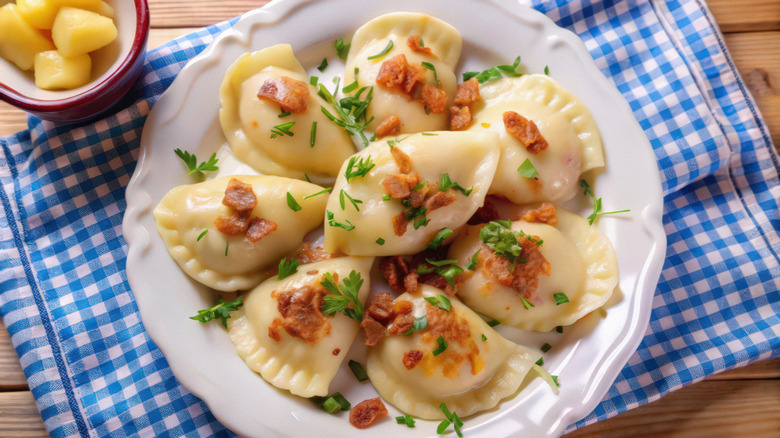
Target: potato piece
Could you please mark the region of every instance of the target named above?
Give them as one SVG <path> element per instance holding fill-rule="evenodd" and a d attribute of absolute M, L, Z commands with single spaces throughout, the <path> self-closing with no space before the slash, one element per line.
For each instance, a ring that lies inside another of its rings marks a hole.
<path fill-rule="evenodd" d="M 99 12 L 101 5 L 101 0 L 53 0 L 55 4 L 59 7 L 70 7 L 93 11 L 94 12 Z"/>
<path fill-rule="evenodd" d="M 61 53 L 55 50 L 38 53 L 35 57 L 34 62 L 35 78 L 35 82 L 38 87 L 45 90 L 68 89 L 74 89 L 86 84 L 90 81 L 91 65 L 91 57 L 87 54 L 83 54 L 68 58 L 62 56 Z"/>
<path fill-rule="evenodd" d="M 0 8 L 0 52 L 0 56 L 14 63 L 22 70 L 29 70 L 33 68 L 34 56 L 40 52 L 54 49 L 54 45 L 39 31 L 26 22 L 20 13 L 17 5 L 10 3 Z"/>
<path fill-rule="evenodd" d="M 55 0 L 17 0 L 16 4 L 21 15 L 29 24 L 38 29 L 51 29 L 55 18 L 59 9 L 59 5 L 55 3 Z"/>
<path fill-rule="evenodd" d="M 102 1 L 99 9 L 94 11 L 102 15 L 113 19 L 115 15 L 114 12 L 114 8 L 110 5 L 104 1 Z"/>
<path fill-rule="evenodd" d="M 115 39 L 118 33 L 113 21 L 109 18 L 90 11 L 68 7 L 62 7 L 57 15 L 52 28 L 52 38 L 57 48 L 63 56 L 70 57 L 91 52 L 107 45 Z"/>

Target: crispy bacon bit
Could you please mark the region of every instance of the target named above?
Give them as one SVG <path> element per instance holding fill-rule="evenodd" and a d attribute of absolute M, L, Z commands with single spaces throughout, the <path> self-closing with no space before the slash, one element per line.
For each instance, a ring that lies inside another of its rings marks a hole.
<path fill-rule="evenodd" d="M 411 159 L 407 154 L 397 147 L 393 147 L 391 150 L 391 154 L 395 162 L 398 167 L 400 172 L 404 174 L 411 172 Z"/>
<path fill-rule="evenodd" d="M 395 235 L 400 237 L 404 235 L 406 231 L 408 225 L 408 221 L 406 218 L 405 214 L 402 212 L 392 218 L 392 223 Z"/>
<path fill-rule="evenodd" d="M 457 289 L 462 281 L 459 275 L 455 279 L 455 288 L 452 287 L 443 276 L 435 273 L 427 273 L 429 274 L 424 274 L 419 277 L 418 282 L 432 286 L 439 289 L 443 291 L 450 296 L 454 296 Z"/>
<path fill-rule="evenodd" d="M 285 76 L 281 76 L 283 77 L 266 80 L 261 87 L 257 95 L 258 98 L 270 100 L 278 104 L 282 111 L 293 113 L 301 113 L 307 110 L 307 106 L 306 101 L 309 96 L 309 86 L 304 82 Z"/>
<path fill-rule="evenodd" d="M 456 200 L 456 196 L 448 191 L 444 192 L 438 191 L 436 194 L 430 197 L 425 201 L 424 205 L 428 212 L 444 207 L 451 204 Z"/>
<path fill-rule="evenodd" d="M 388 324 L 393 317 L 393 300 L 390 294 L 386 292 L 381 292 L 374 295 L 367 309 L 367 313 L 374 319 L 382 324 Z M 382 261 L 388 260 L 392 265 L 392 258 L 386 258 Z M 380 267 L 382 263 L 380 260 Z"/>
<path fill-rule="evenodd" d="M 430 345 L 436 345 L 436 340 L 440 335 L 450 344 L 443 354 L 437 357 L 437 363 L 441 368 L 442 375 L 449 378 L 454 378 L 458 377 L 462 368 L 461 364 L 466 360 L 470 361 L 472 375 L 476 375 L 484 366 L 484 362 L 480 355 L 479 348 L 474 340 L 467 321 L 456 312 L 448 312 L 428 303 L 426 315 L 428 322 L 428 329 L 422 335 L 422 340 Z"/>
<path fill-rule="evenodd" d="M 323 289 L 305 286 L 301 288 L 272 292 L 271 297 L 277 300 L 277 306 L 282 318 L 275 318 L 269 329 L 269 336 L 273 339 L 279 341 L 280 339 L 278 328 L 282 328 L 291 336 L 299 338 L 312 345 L 330 333 L 331 326 L 321 311 L 321 307 L 324 302 L 323 294 L 327 292 Z"/>
<path fill-rule="evenodd" d="M 409 272 L 404 279 L 404 287 L 405 291 L 409 293 L 413 293 L 417 291 L 418 287 L 418 280 L 419 274 L 416 272 Z"/>
<path fill-rule="evenodd" d="M 387 88 L 391 88 L 402 85 L 407 72 L 408 64 L 407 60 L 404 54 L 399 54 L 383 62 L 378 73 L 376 83 Z"/>
<path fill-rule="evenodd" d="M 499 216 L 498 212 L 496 208 L 492 203 L 485 199 L 483 206 L 477 209 L 473 216 L 469 219 L 468 224 L 471 225 L 475 225 L 483 223 L 487 223 L 491 221 L 498 220 Z"/>
<path fill-rule="evenodd" d="M 387 331 L 385 326 L 377 321 L 366 315 L 360 325 L 365 335 L 365 345 L 370 346 L 376 346 L 385 336 Z"/>
<path fill-rule="evenodd" d="M 339 349 L 341 348 L 337 348 L 335 349 L 334 349 L 332 353 L 334 356 L 338 356 L 339 355 L 341 350 Z"/>
<path fill-rule="evenodd" d="M 359 403 L 350 410 L 349 421 L 355 428 L 364 429 L 370 426 L 380 419 L 388 414 L 388 412 L 385 406 L 379 397 L 366 400 Z"/>
<path fill-rule="evenodd" d="M 409 271 L 408 265 L 403 257 L 399 256 L 394 256 L 390 257 L 385 257 L 379 260 L 379 269 L 392 289 L 398 291 L 403 290 L 403 280 Z"/>
<path fill-rule="evenodd" d="M 427 55 L 432 55 L 432 50 L 428 47 L 424 47 L 421 45 L 422 39 L 420 35 L 411 35 L 407 40 L 407 45 L 412 51 L 420 53 Z"/>
<path fill-rule="evenodd" d="M 538 287 L 541 275 L 550 275 L 551 266 L 539 249 L 536 242 L 524 237 L 517 237 L 522 249 L 520 257 L 528 262 L 511 264 L 507 259 L 498 256 L 484 244 L 478 256 L 478 263 L 482 272 L 486 277 L 494 279 L 504 286 L 509 287 L 521 294 L 524 298 L 529 299 Z"/>
<path fill-rule="evenodd" d="M 296 259 L 302 264 L 306 264 L 329 259 L 334 258 L 335 255 L 324 250 L 322 246 L 316 246 L 304 241 L 301 247 L 292 257 Z"/>
<path fill-rule="evenodd" d="M 534 222 L 543 223 L 551 225 L 556 225 L 558 222 L 557 210 L 553 204 L 544 202 L 536 209 L 530 210 L 519 219 L 529 222 Z"/>
<path fill-rule="evenodd" d="M 418 350 L 412 350 L 405 353 L 402 361 L 405 367 L 409 370 L 415 368 L 422 359 L 423 353 Z"/>
<path fill-rule="evenodd" d="M 467 106 L 461 106 L 457 105 L 450 108 L 450 124 L 451 130 L 462 130 L 468 128 L 472 122 L 472 118 L 470 108 Z"/>
<path fill-rule="evenodd" d="M 458 85 L 454 100 L 454 105 L 468 106 L 481 99 L 479 91 L 479 83 L 476 77 L 475 77 Z"/>
<path fill-rule="evenodd" d="M 391 326 L 388 329 L 388 333 L 393 335 L 406 333 L 413 325 L 415 318 L 413 314 L 413 305 L 410 301 L 402 300 L 395 300 L 393 307 L 394 319 Z"/>
<path fill-rule="evenodd" d="M 217 217 L 215 224 L 218 230 L 222 233 L 228 235 L 238 235 L 246 232 L 250 225 L 249 219 L 249 215 L 232 214 L 232 215 L 224 217 Z"/>
<path fill-rule="evenodd" d="M 399 118 L 395 115 L 391 115 L 385 119 L 380 123 L 376 129 L 375 134 L 378 140 L 382 138 L 389 135 L 393 135 L 399 132 L 401 127 L 401 122 Z"/>
<path fill-rule="evenodd" d="M 401 85 L 401 89 L 407 94 L 411 95 L 414 94 L 414 90 L 416 85 L 423 82 L 425 77 L 425 72 L 424 67 L 413 64 L 408 65 L 404 79 Z"/>
<path fill-rule="evenodd" d="M 508 111 L 503 114 L 503 119 L 505 128 L 509 134 L 524 144 L 526 148 L 530 153 L 535 154 L 544 150 L 548 147 L 548 143 L 541 134 L 536 125 L 533 121 L 528 119 L 513 111 Z"/>
<path fill-rule="evenodd" d="M 422 89 L 422 93 L 421 95 L 424 106 L 433 114 L 439 114 L 445 111 L 447 103 L 447 96 L 445 91 L 431 84 L 425 84 Z"/>
<path fill-rule="evenodd" d="M 231 178 L 225 191 L 225 195 L 222 201 L 222 204 L 231 208 L 239 213 L 250 212 L 257 206 L 257 199 L 250 184 L 246 184 L 235 178 Z"/>
<path fill-rule="evenodd" d="M 411 188 L 415 186 L 407 175 L 403 174 L 390 174 L 383 179 L 382 184 L 386 193 L 390 195 L 394 199 L 406 199 L 410 194 Z"/>
<path fill-rule="evenodd" d="M 416 208 L 422 206 L 426 199 L 427 195 L 429 191 L 427 184 L 421 188 L 417 190 L 412 190 L 408 198 L 409 203 L 411 207 Z"/>
<path fill-rule="evenodd" d="M 267 235 L 276 230 L 278 226 L 275 222 L 261 218 L 255 216 L 251 221 L 246 232 L 246 239 L 252 242 L 257 242 Z"/>

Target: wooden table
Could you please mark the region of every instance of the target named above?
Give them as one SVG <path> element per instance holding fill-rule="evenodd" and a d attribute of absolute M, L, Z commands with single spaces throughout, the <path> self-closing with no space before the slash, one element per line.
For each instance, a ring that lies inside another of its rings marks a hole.
<path fill-rule="evenodd" d="M 753 438 L 780 436 L 780 358 L 761 362 L 718 375 L 670 394 L 660 400 L 574 432 L 567 437 L 603 436 L 612 437 L 660 436 L 719 437 L 749 436 Z M 726 36 L 728 48 L 755 98 L 769 126 L 775 145 L 780 146 L 780 0 L 710 0 L 708 4 Z M 152 27 L 149 45 L 150 49 L 196 28 L 218 22 L 262 5 L 264 0 L 150 0 Z M 0 324 L 0 436 L 45 436 L 46 432 L 7 332 Z M 0 137 L 26 129 L 26 114 L 0 102 Z"/>

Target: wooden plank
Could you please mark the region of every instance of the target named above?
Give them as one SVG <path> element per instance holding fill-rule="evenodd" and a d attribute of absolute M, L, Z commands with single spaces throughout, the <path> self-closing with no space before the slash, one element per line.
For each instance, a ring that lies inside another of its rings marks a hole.
<path fill-rule="evenodd" d="M 269 0 L 225 0 L 221 1 L 205 0 L 148 0 L 151 16 L 151 26 L 155 28 L 169 28 L 182 27 L 205 26 L 226 20 L 266 4 Z"/>
<path fill-rule="evenodd" d="M 0 323 L 0 392 L 12 390 L 18 391 L 27 389 L 27 381 L 19 362 L 19 358 L 12 345 L 10 337 L 7 331 L 2 323 Z"/>
<path fill-rule="evenodd" d="M 734 369 L 710 377 L 709 380 L 739 380 L 762 379 L 780 379 L 780 358 L 776 358 L 753 363 L 747 366 Z"/>
<path fill-rule="evenodd" d="M 750 380 L 746 381 L 704 381 L 669 394 L 659 400 L 609 419 L 575 431 L 564 438 L 607 438 L 672 436 L 676 438 L 721 437 L 734 437 L 738 436 L 756 438 L 776 438 L 780 429 L 780 380 Z"/>
<path fill-rule="evenodd" d="M 752 94 L 756 100 L 760 110 L 769 128 L 775 147 L 780 148 L 780 30 L 771 32 L 755 32 L 726 35 L 726 42 L 730 53 L 735 63 Z M 780 1 L 776 1 L 779 8 L 780 8 Z"/>
<path fill-rule="evenodd" d="M 38 410 L 31 392 L 27 391 L 15 392 L 0 393 L 0 437 L 25 437 L 30 438 L 47 437 L 49 436 L 45 428 L 40 414 Z"/>
<path fill-rule="evenodd" d="M 736 32 L 748 32 L 774 30 L 780 30 L 780 1 L 776 0 L 743 0 L 739 1 L 729 0 L 707 0 L 707 4 L 719 25 L 721 29 L 724 33 Z"/>

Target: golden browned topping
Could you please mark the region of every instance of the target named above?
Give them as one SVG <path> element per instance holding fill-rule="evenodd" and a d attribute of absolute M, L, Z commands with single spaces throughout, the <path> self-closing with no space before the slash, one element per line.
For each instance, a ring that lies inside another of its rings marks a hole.
<path fill-rule="evenodd" d="M 548 147 L 548 143 L 541 134 L 534 122 L 513 111 L 508 111 L 503 114 L 503 119 L 506 131 L 523 144 L 530 153 L 535 154 L 544 150 Z"/>
<path fill-rule="evenodd" d="M 540 205 L 537 209 L 530 210 L 519 219 L 529 222 L 534 222 L 543 223 L 551 225 L 556 225 L 558 222 L 557 210 L 553 204 L 545 202 Z"/>
<path fill-rule="evenodd" d="M 408 274 L 409 269 L 405 259 L 400 256 L 393 256 L 391 257 L 387 257 L 381 258 L 378 266 L 380 271 L 392 289 L 397 291 L 403 289 L 404 277 Z"/>
<path fill-rule="evenodd" d="M 401 127 L 401 122 L 399 118 L 395 115 L 391 115 L 385 119 L 380 123 L 376 129 L 375 134 L 377 139 L 380 139 L 384 137 L 389 135 L 393 135 L 399 132 Z"/>
<path fill-rule="evenodd" d="M 428 212 L 444 207 L 451 204 L 456 200 L 456 196 L 449 190 L 446 192 L 437 191 L 434 195 L 429 197 L 425 200 L 424 205 Z"/>
<path fill-rule="evenodd" d="M 551 265 L 542 254 L 536 242 L 538 238 L 530 239 L 520 235 L 517 239 L 522 248 L 520 259 L 527 261 L 523 263 L 512 263 L 508 260 L 495 254 L 491 249 L 484 244 L 478 256 L 478 265 L 481 271 L 487 278 L 491 278 L 503 285 L 512 288 L 524 297 L 529 300 L 538 287 L 541 275 L 550 275 Z"/>
<path fill-rule="evenodd" d="M 333 258 L 335 255 L 324 250 L 322 246 L 316 246 L 304 241 L 302 247 L 292 256 L 302 264 L 306 264 Z"/>
<path fill-rule="evenodd" d="M 383 179 L 382 184 L 386 193 L 390 195 L 394 199 L 405 199 L 409 197 L 412 188 L 418 185 L 419 177 L 415 177 L 417 174 L 390 174 Z"/>
<path fill-rule="evenodd" d="M 252 219 L 246 232 L 246 239 L 252 242 L 257 242 L 267 235 L 276 230 L 278 226 L 275 222 L 261 218 L 257 217 Z"/>
<path fill-rule="evenodd" d="M 382 324 L 388 324 L 393 317 L 393 300 L 390 294 L 385 292 L 381 292 L 374 295 L 367 309 L 367 314 L 371 316 L 374 319 Z"/>
<path fill-rule="evenodd" d="M 483 368 L 484 364 L 480 356 L 478 347 L 471 335 L 468 323 L 465 319 L 461 317 L 455 309 L 448 312 L 437 307 L 426 303 L 427 312 L 428 328 L 422 335 L 422 340 L 431 345 L 437 345 L 437 339 L 441 336 L 449 345 L 445 351 L 435 357 L 429 356 L 430 362 L 425 366 L 440 366 L 445 377 L 454 378 L 459 377 L 459 371 L 464 360 L 469 360 L 471 367 L 471 373 L 476 374 Z"/>
<path fill-rule="evenodd" d="M 395 300 L 393 307 L 394 320 L 388 329 L 388 334 L 403 334 L 412 328 L 415 318 L 413 314 L 413 305 L 410 301 L 402 300 Z"/>
<path fill-rule="evenodd" d="M 376 79 L 376 83 L 384 87 L 391 88 L 403 85 L 408 66 L 407 60 L 404 54 L 399 54 L 383 62 L 381 66 Z"/>
<path fill-rule="evenodd" d="M 478 208 L 474 215 L 469 219 L 468 224 L 471 225 L 475 225 L 483 223 L 487 223 L 499 219 L 499 215 L 496 208 L 490 201 L 486 199 L 482 207 Z"/>
<path fill-rule="evenodd" d="M 410 272 L 405 276 L 404 281 L 404 289 L 406 292 L 413 293 L 417 291 L 418 287 L 418 282 L 419 274 L 416 272 Z"/>
<path fill-rule="evenodd" d="M 454 295 L 455 291 L 445 278 L 438 274 L 433 272 L 424 274 L 417 274 L 418 265 L 425 263 L 425 259 L 431 257 L 435 258 L 435 253 L 428 252 L 424 252 L 415 256 L 409 261 L 400 256 L 385 257 L 380 259 L 379 265 L 379 269 L 391 288 L 396 291 L 406 291 L 412 293 L 416 291 L 419 283 L 427 284 L 440 289 L 449 295 Z M 455 282 L 456 289 L 461 281 L 457 276 Z"/>
<path fill-rule="evenodd" d="M 385 406 L 379 397 L 366 400 L 359 403 L 350 410 L 349 421 L 355 428 L 364 429 L 372 425 L 379 419 L 387 415 L 388 412 Z"/>
<path fill-rule="evenodd" d="M 228 235 L 236 235 L 246 233 L 250 225 L 249 219 L 249 215 L 247 214 L 242 215 L 238 213 L 231 214 L 233 215 L 222 217 L 216 217 L 215 224 L 219 232 Z"/>
<path fill-rule="evenodd" d="M 405 367 L 409 370 L 415 368 L 423 357 L 423 353 L 418 350 L 412 350 L 405 353 L 402 360 Z"/>
<path fill-rule="evenodd" d="M 425 84 L 423 86 L 421 95 L 423 104 L 427 110 L 434 114 L 439 114 L 445 111 L 447 104 L 447 96 L 445 91 L 431 84 Z"/>
<path fill-rule="evenodd" d="M 222 204 L 231 208 L 239 213 L 250 213 L 257 206 L 257 198 L 251 185 L 242 182 L 235 178 L 231 178 L 225 191 L 225 195 L 222 201 Z"/>
<path fill-rule="evenodd" d="M 309 86 L 304 82 L 285 76 L 281 76 L 283 77 L 266 80 L 261 87 L 257 95 L 258 98 L 270 100 L 278 104 L 282 111 L 293 113 L 301 113 L 307 110 L 307 106 L 306 101 L 309 96 Z"/>
<path fill-rule="evenodd" d="M 401 89 L 407 94 L 411 96 L 411 95 L 415 94 L 415 87 L 418 83 L 422 83 L 425 77 L 425 69 L 421 66 L 412 64 L 408 65 L 404 79 L 401 85 Z"/>
<path fill-rule="evenodd" d="M 391 154 L 393 158 L 401 173 L 406 174 L 411 172 L 411 159 L 407 154 L 397 147 L 393 147 L 391 150 Z"/>
<path fill-rule="evenodd" d="M 472 122 L 472 118 L 470 108 L 467 106 L 459 106 L 458 105 L 450 107 L 450 126 L 451 130 L 462 130 L 468 128 Z"/>
<path fill-rule="evenodd" d="M 427 55 L 432 55 L 432 50 L 428 47 L 422 47 L 422 39 L 420 35 L 411 35 L 407 40 L 407 45 L 412 51 L 420 53 Z"/>
<path fill-rule="evenodd" d="M 385 336 L 387 331 L 386 326 L 366 315 L 360 325 L 365 335 L 365 345 L 370 346 L 376 346 Z"/>
<path fill-rule="evenodd" d="M 395 235 L 400 237 L 404 235 L 406 231 L 408 225 L 408 221 L 406 217 L 405 213 L 402 212 L 397 215 L 392 217 L 392 223 Z"/>
<path fill-rule="evenodd" d="M 481 99 L 479 91 L 479 83 L 476 77 L 475 77 L 458 85 L 454 100 L 454 105 L 469 106 L 473 103 Z"/>
<path fill-rule="evenodd" d="M 271 296 L 277 300 L 277 306 L 282 318 L 275 318 L 269 328 L 269 336 L 276 341 L 281 341 L 281 328 L 291 336 L 297 337 L 312 345 L 330 333 L 331 325 L 327 320 L 321 309 L 324 302 L 324 296 L 327 292 L 323 287 L 307 285 L 301 288 L 272 292 Z"/>

